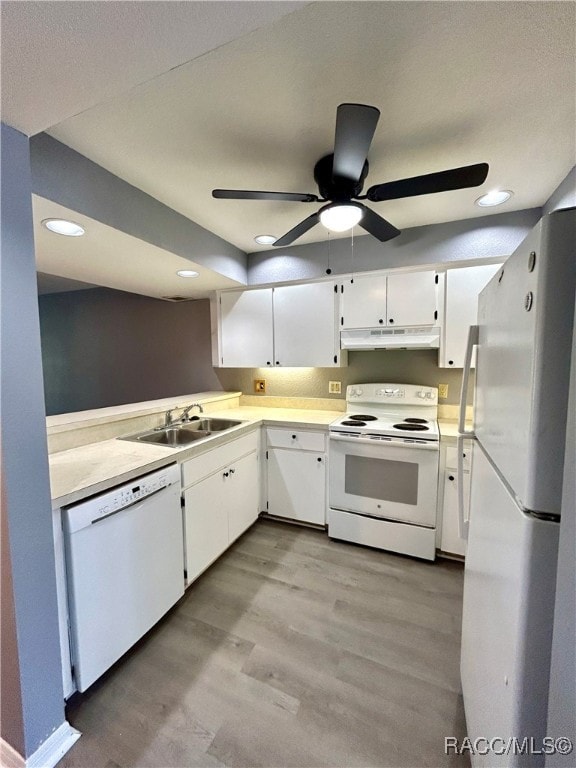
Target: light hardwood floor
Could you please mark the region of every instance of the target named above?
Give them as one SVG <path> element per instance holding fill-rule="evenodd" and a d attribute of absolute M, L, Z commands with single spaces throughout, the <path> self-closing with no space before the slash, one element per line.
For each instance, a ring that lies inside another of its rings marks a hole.
<path fill-rule="evenodd" d="M 444 755 L 444 736 L 463 737 L 465 729 L 458 671 L 463 570 L 459 564 L 442 561 L 432 564 L 331 540 L 323 532 L 261 520 L 188 590 L 185 596 L 160 624 L 86 693 L 68 704 L 68 719 L 84 734 L 60 764 L 64 768 L 126 768 L 130 766 L 164 768 L 228 766 L 274 768 L 302 767 L 416 768 L 469 765 L 465 758 Z"/>

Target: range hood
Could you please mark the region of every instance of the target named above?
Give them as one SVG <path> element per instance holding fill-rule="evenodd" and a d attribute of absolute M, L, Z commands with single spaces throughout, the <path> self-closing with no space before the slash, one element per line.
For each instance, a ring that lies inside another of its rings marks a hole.
<path fill-rule="evenodd" d="M 425 326 L 423 327 L 388 328 L 370 328 L 341 331 L 341 349 L 354 350 L 399 349 L 430 349 L 439 347 L 440 339 L 440 327 Z"/>

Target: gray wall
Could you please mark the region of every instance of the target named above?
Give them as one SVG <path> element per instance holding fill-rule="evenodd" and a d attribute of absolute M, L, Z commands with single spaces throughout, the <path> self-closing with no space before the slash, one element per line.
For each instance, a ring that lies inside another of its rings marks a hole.
<path fill-rule="evenodd" d="M 264 378 L 267 383 L 266 395 L 285 397 L 317 397 L 338 399 L 345 396 L 345 388 L 348 384 L 376 382 L 396 382 L 436 386 L 440 383 L 447 383 L 449 387 L 448 399 L 439 402 L 449 404 L 458 404 L 462 370 L 442 369 L 437 368 L 437 350 L 391 351 L 380 350 L 375 351 L 358 351 L 349 353 L 349 366 L 344 368 L 238 369 L 216 369 L 218 378 L 224 390 L 240 390 L 247 394 L 253 394 L 253 378 Z M 331 380 L 342 381 L 342 395 L 328 395 L 328 384 Z"/>
<path fill-rule="evenodd" d="M 508 257 L 521 242 L 540 218 L 541 209 L 531 209 L 407 229 L 398 237 L 384 244 L 369 235 L 354 238 L 354 259 L 351 253 L 351 238 L 332 239 L 330 246 L 330 267 L 333 274 L 450 262 L 491 257 Z M 310 279 L 325 276 L 328 263 L 328 242 L 323 242 L 275 249 L 249 254 L 248 259 L 248 283 L 251 285 L 301 279 Z"/>
<path fill-rule="evenodd" d="M 58 203 L 133 236 L 198 263 L 241 283 L 246 283 L 246 253 L 123 180 L 43 132 L 30 141 L 33 190 L 35 194 Z"/>
<path fill-rule="evenodd" d="M 48 415 L 142 401 L 221 388 L 211 364 L 209 301 L 205 300 L 174 303 L 104 288 L 39 296 L 46 407 Z"/>
<path fill-rule="evenodd" d="M 2 269 L 0 358 L 2 374 L 1 408 L 2 485 L 12 568 L 12 594 L 17 643 L 17 658 L 3 659 L 8 665 L 10 679 L 21 702 L 21 716 L 14 712 L 14 707 L 2 708 L 1 736 L 26 757 L 30 756 L 49 735 L 64 722 L 64 709 L 59 639 L 49 476 L 42 377 L 32 218 L 29 143 L 28 138 L 2 123 L 1 130 L 1 265 Z"/>

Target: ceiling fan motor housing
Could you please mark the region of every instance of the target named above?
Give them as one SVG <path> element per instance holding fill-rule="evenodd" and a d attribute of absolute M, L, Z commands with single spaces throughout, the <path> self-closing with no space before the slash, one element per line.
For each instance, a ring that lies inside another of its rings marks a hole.
<path fill-rule="evenodd" d="M 343 202 L 359 196 L 363 189 L 364 181 L 368 174 L 369 168 L 369 164 L 366 159 L 359 180 L 352 180 L 342 177 L 332 175 L 334 154 L 330 154 L 320 159 L 316 164 L 314 168 L 314 178 L 318 186 L 321 195 L 324 199 L 336 202 Z"/>

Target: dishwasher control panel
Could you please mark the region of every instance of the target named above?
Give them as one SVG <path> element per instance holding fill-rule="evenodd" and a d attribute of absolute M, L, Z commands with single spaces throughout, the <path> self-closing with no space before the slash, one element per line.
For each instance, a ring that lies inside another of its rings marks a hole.
<path fill-rule="evenodd" d="M 175 464 L 137 478 L 130 482 L 82 501 L 65 509 L 64 514 L 64 520 L 67 530 L 71 532 L 85 526 L 96 522 L 120 511 L 180 481 L 179 467 Z"/>

